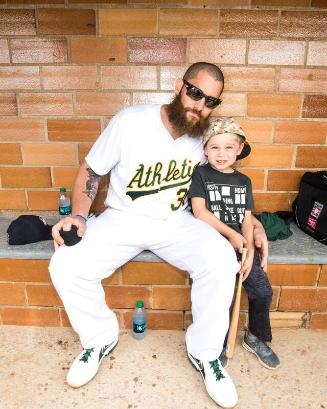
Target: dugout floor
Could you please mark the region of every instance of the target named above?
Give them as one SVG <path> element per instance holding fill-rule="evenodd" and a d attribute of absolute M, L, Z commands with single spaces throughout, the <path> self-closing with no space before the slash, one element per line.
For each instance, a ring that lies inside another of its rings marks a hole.
<path fill-rule="evenodd" d="M 70 328 L 44 328 L 0 326 L 0 409 L 7 409 L 135 409 L 211 409 L 217 407 L 206 393 L 200 375 L 192 368 L 185 354 L 184 333 L 179 331 L 149 331 L 144 341 L 135 341 L 128 331 L 122 334 L 118 345 L 113 354 L 104 360 L 96 378 L 83 388 L 75 390 L 65 384 L 65 375 L 71 361 L 81 350 L 76 336 Z M 247 352 L 240 346 L 241 333 L 239 335 L 235 355 L 228 369 L 237 386 L 239 394 L 238 409 L 318 409 L 327 408 L 327 331 L 314 331 L 302 329 L 285 330 L 275 329 L 273 346 L 280 357 L 282 365 L 277 371 L 270 371 L 260 366 L 254 355 Z"/>

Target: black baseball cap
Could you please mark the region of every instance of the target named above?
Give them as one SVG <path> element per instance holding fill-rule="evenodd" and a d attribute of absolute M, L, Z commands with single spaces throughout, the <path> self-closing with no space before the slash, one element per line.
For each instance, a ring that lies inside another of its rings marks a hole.
<path fill-rule="evenodd" d="M 52 240 L 52 226 L 48 225 L 46 221 L 42 217 L 34 215 L 21 215 L 16 219 L 11 222 L 7 230 L 7 236 L 9 245 L 22 245 L 26 244 L 33 243 L 45 240 Z"/>

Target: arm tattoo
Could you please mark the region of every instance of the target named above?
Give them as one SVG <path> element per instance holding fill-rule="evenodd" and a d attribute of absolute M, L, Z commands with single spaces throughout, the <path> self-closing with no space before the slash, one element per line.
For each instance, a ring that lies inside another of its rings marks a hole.
<path fill-rule="evenodd" d="M 86 169 L 89 175 L 89 177 L 87 181 L 86 182 L 86 190 L 82 192 L 85 193 L 92 201 L 94 200 L 98 190 L 99 183 L 101 176 L 95 173 L 91 168 L 88 168 Z"/>

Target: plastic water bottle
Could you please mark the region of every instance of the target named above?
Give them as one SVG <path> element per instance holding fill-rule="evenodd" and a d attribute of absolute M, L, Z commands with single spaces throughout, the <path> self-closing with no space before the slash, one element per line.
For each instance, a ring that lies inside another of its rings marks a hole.
<path fill-rule="evenodd" d="M 138 300 L 136 303 L 136 308 L 134 309 L 133 316 L 133 337 L 138 340 L 142 340 L 145 336 L 146 332 L 147 321 L 146 314 L 144 307 L 144 304 L 142 300 Z"/>
<path fill-rule="evenodd" d="M 71 210 L 72 210 L 69 196 L 67 196 L 66 192 L 66 188 L 60 188 L 59 203 L 59 214 L 62 218 L 63 217 L 71 215 Z"/>

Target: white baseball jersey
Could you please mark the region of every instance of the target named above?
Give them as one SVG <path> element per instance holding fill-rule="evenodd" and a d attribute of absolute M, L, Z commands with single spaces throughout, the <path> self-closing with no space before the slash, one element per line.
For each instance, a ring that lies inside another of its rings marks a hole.
<path fill-rule="evenodd" d="M 104 204 L 110 208 L 132 212 L 149 216 L 160 219 L 165 219 L 175 212 L 183 211 L 187 205 L 186 195 L 190 184 L 193 171 L 195 166 L 203 160 L 202 138 L 194 138 L 184 135 L 174 140 L 163 124 L 160 113 L 161 105 L 139 105 L 126 108 L 116 115 L 97 140 L 86 157 L 86 161 L 92 170 L 99 175 L 104 175 L 111 171 L 109 190 Z"/>

